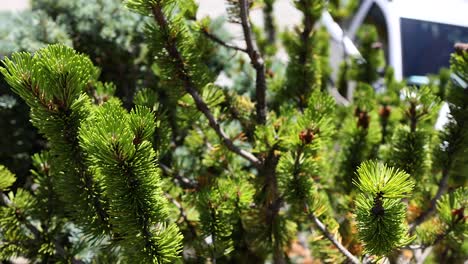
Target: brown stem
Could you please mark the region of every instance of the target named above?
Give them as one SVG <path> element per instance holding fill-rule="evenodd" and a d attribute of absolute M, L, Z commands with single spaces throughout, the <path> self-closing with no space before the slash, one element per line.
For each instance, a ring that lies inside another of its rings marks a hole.
<path fill-rule="evenodd" d="M 309 47 L 310 35 L 313 29 L 314 23 L 313 19 L 309 12 L 305 12 L 304 15 L 303 23 L 304 28 L 300 35 L 301 40 L 303 47 L 302 45 L 303 50 L 301 52 L 299 56 L 299 64 L 304 65 L 307 60 L 310 56 L 309 55 L 310 52 Z"/>
<path fill-rule="evenodd" d="M 215 131 L 225 146 L 231 151 L 251 162 L 256 166 L 260 166 L 260 160 L 251 153 L 239 148 L 240 147 L 235 146 L 231 139 L 227 136 L 201 96 L 196 89 L 191 77 L 187 74 L 187 70 L 181 55 L 178 50 L 174 38 L 166 38 L 165 48 L 169 55 L 177 66 L 176 68 L 178 77 L 183 82 L 185 90 L 189 93 L 195 102 L 197 109 L 205 115 L 208 120 L 209 124 Z M 169 26 L 165 16 L 164 15 L 162 9 L 161 2 L 158 1 L 153 5 L 152 10 L 153 15 L 156 22 L 163 31 L 166 31 L 168 37 L 169 35 Z"/>
<path fill-rule="evenodd" d="M 164 173 L 168 175 L 173 177 L 179 183 L 182 188 L 187 189 L 194 189 L 198 188 L 198 184 L 197 182 L 187 178 L 175 172 L 167 166 L 164 164 L 160 162 L 159 165 L 163 172 Z"/>
<path fill-rule="evenodd" d="M 314 24 L 314 20 L 310 13 L 311 12 L 304 12 L 303 23 L 304 28 L 300 35 L 301 43 L 301 50 L 299 53 L 298 63 L 303 66 L 302 73 L 305 75 L 306 73 L 305 67 L 307 62 L 307 58 L 311 58 L 311 52 L 309 43 L 310 41 L 310 35 L 313 29 Z M 303 94 L 299 94 L 299 107 L 301 110 L 305 108 L 307 104 L 306 99 L 308 98 L 304 98 Z M 310 92 L 311 87 L 311 83 L 306 81 L 302 83 L 301 90 L 306 93 Z M 306 80 L 306 76 L 303 75 L 302 80 Z M 305 3 L 302 5 L 306 5 Z"/>
<path fill-rule="evenodd" d="M 430 204 L 430 205 L 427 210 L 421 213 L 414 221 L 411 225 L 409 229 L 410 234 L 411 234 L 415 231 L 416 227 L 423 223 L 425 220 L 435 212 L 437 202 L 445 191 L 446 191 L 448 183 L 449 173 L 448 169 L 444 169 L 442 173 L 442 178 L 439 183 L 438 185 L 438 189 L 436 195 L 431 199 Z"/>
<path fill-rule="evenodd" d="M 273 8 L 274 1 L 265 1 L 265 5 L 263 9 L 264 18 L 265 30 L 267 34 L 267 39 L 269 44 L 274 44 L 276 39 L 276 31 L 274 23 Z"/>
<path fill-rule="evenodd" d="M 39 241 L 41 236 L 40 231 L 33 225 L 25 220 L 20 220 L 31 233 L 33 234 L 36 241 Z M 64 258 L 64 259 L 68 259 L 67 254 L 64 248 L 59 242 L 58 240 L 55 240 L 54 243 L 56 250 L 57 254 Z M 8 206 L 14 206 L 13 203 L 4 193 L 0 193 L 1 202 L 5 205 Z M 84 262 L 80 260 L 73 257 L 70 260 L 72 264 L 83 264 Z"/>
<path fill-rule="evenodd" d="M 409 108 L 410 123 L 411 133 L 414 133 L 416 130 L 417 123 L 418 119 L 416 111 L 416 104 L 412 102 L 411 101 L 410 110 Z"/>
<path fill-rule="evenodd" d="M 343 255 L 347 257 L 349 261 L 355 264 L 360 264 L 361 262 L 339 242 L 335 239 L 333 235 L 329 232 L 325 225 L 311 212 L 308 217 L 314 222 L 317 227 L 327 239 L 331 241 Z M 308 208 L 307 204 L 305 204 L 306 208 Z"/>
<path fill-rule="evenodd" d="M 276 155 L 276 150 L 277 146 L 273 146 L 265 158 L 262 168 L 259 171 L 259 175 L 264 178 L 264 185 L 261 191 L 265 195 L 265 199 L 263 203 L 263 209 L 265 213 L 265 217 L 266 225 L 269 230 L 271 236 L 274 237 L 275 242 L 273 246 L 274 251 L 273 254 L 273 263 L 278 264 L 286 263 L 284 258 L 284 254 L 283 250 L 281 246 L 278 242 L 280 238 L 273 228 L 274 224 L 277 219 L 283 200 L 279 193 L 278 186 L 278 182 L 276 173 L 276 169 L 279 159 L 278 153 Z"/>
<path fill-rule="evenodd" d="M 267 110 L 266 105 L 266 88 L 265 69 L 264 62 L 262 58 L 253 41 L 252 36 L 251 26 L 249 20 L 249 10 L 247 0 L 239 0 L 241 22 L 244 36 L 247 48 L 246 49 L 250 59 L 252 65 L 256 71 L 256 104 L 257 122 L 260 124 L 266 124 L 266 114 Z"/>
<path fill-rule="evenodd" d="M 180 215 L 185 223 L 186 223 L 189 230 L 193 237 L 194 239 L 195 237 L 196 239 L 197 235 L 194 225 L 190 222 L 186 213 L 184 209 L 180 203 L 169 194 L 167 193 L 165 193 L 166 198 L 172 202 L 179 210 Z"/>
<path fill-rule="evenodd" d="M 0 200 L 1 198 L 0 202 L 6 206 L 10 206 L 12 202 L 10 200 L 3 192 L 0 192 Z"/>
<path fill-rule="evenodd" d="M 203 30 L 202 28 L 202 33 L 208 38 L 213 41 L 229 49 L 234 49 L 234 50 L 243 52 L 247 53 L 247 50 L 244 48 L 238 47 L 234 45 L 226 43 L 226 42 L 222 40 L 217 36 L 211 33 L 204 28 Z"/>

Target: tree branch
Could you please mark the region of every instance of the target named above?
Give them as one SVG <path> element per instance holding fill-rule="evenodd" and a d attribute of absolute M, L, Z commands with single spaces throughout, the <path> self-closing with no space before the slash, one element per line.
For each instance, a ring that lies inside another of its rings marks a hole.
<path fill-rule="evenodd" d="M 194 225 L 190 222 L 184 209 L 180 203 L 169 194 L 167 193 L 165 193 L 166 198 L 169 200 L 179 209 L 180 215 L 185 223 L 186 223 L 189 230 L 194 238 L 198 237 L 197 236 L 197 235 Z"/>
<path fill-rule="evenodd" d="M 0 200 L 2 203 L 3 204 L 6 206 L 11 206 L 12 203 L 8 197 L 2 192 L 0 192 L 0 199 L 2 200 Z"/>
<path fill-rule="evenodd" d="M 222 40 L 217 36 L 211 33 L 205 28 L 203 28 L 202 31 L 203 34 L 208 38 L 216 43 L 220 44 L 220 45 L 225 47 L 229 49 L 233 49 L 237 51 L 241 51 L 242 52 L 247 53 L 247 49 L 243 48 L 230 44 L 229 44 Z"/>
<path fill-rule="evenodd" d="M 197 182 L 187 178 L 175 172 L 167 166 L 164 164 L 160 162 L 159 165 L 159 166 L 165 174 L 172 176 L 178 182 L 182 188 L 189 189 L 195 189 L 198 187 L 198 183 Z"/>
<path fill-rule="evenodd" d="M 41 237 L 40 231 L 33 225 L 26 220 L 22 221 L 21 221 L 29 231 L 33 234 L 36 241 L 39 241 Z M 54 240 L 54 244 L 56 249 L 56 253 L 65 259 L 68 259 L 67 254 L 64 248 L 58 241 L 59 240 Z M 10 199 L 2 192 L 3 193 L 0 193 L 1 202 L 6 206 L 14 206 Z M 72 264 L 83 264 L 84 262 L 72 256 L 70 260 Z"/>
<path fill-rule="evenodd" d="M 266 124 L 266 82 L 265 75 L 264 62 L 253 42 L 250 23 L 249 20 L 249 10 L 247 0 L 239 0 L 240 9 L 240 13 L 241 23 L 246 44 L 246 49 L 250 59 L 253 66 L 256 71 L 256 104 L 257 122 L 260 124 Z"/>
<path fill-rule="evenodd" d="M 178 50 L 176 44 L 173 39 L 168 38 L 165 44 L 165 48 L 169 56 L 173 58 L 174 63 L 177 64 L 178 78 L 179 78 L 183 81 L 185 90 L 189 93 L 195 102 L 197 109 L 205 115 L 208 120 L 209 124 L 215 131 L 225 146 L 231 151 L 251 162 L 257 167 L 261 164 L 260 160 L 251 153 L 236 146 L 223 130 L 218 122 L 215 118 L 197 90 L 196 90 L 192 80 L 187 74 L 187 70 L 181 55 Z M 161 3 L 157 2 L 153 5 L 152 12 L 156 22 L 164 31 L 169 31 L 169 26 L 163 13 Z"/>
<path fill-rule="evenodd" d="M 187 92 L 191 95 L 195 102 L 199 111 L 201 111 L 209 121 L 209 125 L 214 129 L 226 147 L 233 152 L 243 157 L 251 162 L 256 166 L 258 166 L 261 164 L 260 160 L 251 153 L 239 148 L 239 147 L 235 146 L 231 139 L 228 138 L 228 137 L 222 129 L 219 124 L 198 92 L 191 86 L 186 87 Z"/>
<path fill-rule="evenodd" d="M 419 215 L 411 225 L 410 224 L 409 233 L 411 234 L 415 231 L 416 227 L 423 223 L 427 218 L 435 212 L 436 208 L 437 201 L 438 201 L 446 190 L 447 188 L 448 181 L 449 175 L 449 171 L 448 169 L 444 169 L 442 178 L 439 183 L 437 192 L 434 197 L 435 198 L 431 199 L 430 205 L 428 209 Z"/>
<path fill-rule="evenodd" d="M 302 68 L 301 86 L 299 96 L 299 107 L 302 111 L 307 105 L 307 99 L 309 98 L 304 98 L 303 94 L 309 93 L 313 84 L 308 81 L 307 80 L 305 75 L 307 75 L 306 65 L 312 57 L 311 38 L 311 33 L 313 29 L 315 23 L 314 18 L 310 12 L 303 10 L 303 29 L 299 36 L 301 44 L 298 56 L 298 63 Z M 300 4 L 307 8 L 307 1 L 301 0 Z"/>
<path fill-rule="evenodd" d="M 310 12 L 304 12 L 303 23 L 304 28 L 300 35 L 300 38 L 303 46 L 299 56 L 299 64 L 304 65 L 309 57 L 311 56 L 309 47 L 310 35 L 313 29 L 313 28 L 315 21 L 313 21 L 313 17 L 311 16 Z M 303 5 L 307 5 L 304 2 Z"/>
<path fill-rule="evenodd" d="M 276 40 L 276 29 L 275 27 L 273 10 L 274 4 L 274 0 L 272 1 L 264 1 L 264 5 L 263 10 L 264 20 L 265 30 L 267 34 L 267 37 L 269 44 L 274 44 Z"/>
<path fill-rule="evenodd" d="M 415 259 L 417 264 L 421 264 L 425 263 L 425 259 L 428 257 L 432 250 L 434 246 L 441 242 L 443 240 L 444 240 L 447 235 L 453 230 L 453 226 L 451 226 L 441 234 L 437 235 L 435 239 L 432 243 L 414 246 L 408 246 L 412 251 L 413 249 Z"/>
<path fill-rule="evenodd" d="M 423 250 L 422 250 L 421 254 L 418 255 L 420 256 L 418 256 L 416 264 L 424 264 L 426 259 L 430 254 L 432 250 L 432 247 L 428 247 L 430 248 L 427 248 Z"/>
<path fill-rule="evenodd" d="M 340 252 L 348 258 L 348 260 L 355 264 L 360 264 L 361 262 L 351 253 L 339 242 L 335 239 L 333 235 L 329 232 L 324 224 L 312 213 L 311 214 L 310 212 L 309 217 L 315 224 L 322 233 L 324 235 L 335 245 Z M 306 204 L 306 208 L 308 209 L 308 207 Z"/>

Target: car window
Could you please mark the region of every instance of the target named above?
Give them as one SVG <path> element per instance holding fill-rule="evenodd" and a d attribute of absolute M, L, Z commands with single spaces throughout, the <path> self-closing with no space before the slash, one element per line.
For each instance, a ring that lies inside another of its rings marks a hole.
<path fill-rule="evenodd" d="M 468 42 L 468 28 L 459 26 L 419 20 L 404 18 L 400 18 L 401 32 L 403 72 L 403 76 L 406 77 L 418 75 L 419 76 L 427 75 L 429 73 L 437 73 L 441 67 L 449 67 L 450 54 L 454 52 L 454 44 L 457 42 Z"/>

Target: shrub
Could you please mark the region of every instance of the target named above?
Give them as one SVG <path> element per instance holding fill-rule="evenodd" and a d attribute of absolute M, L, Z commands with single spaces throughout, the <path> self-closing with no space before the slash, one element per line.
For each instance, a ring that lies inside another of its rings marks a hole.
<path fill-rule="evenodd" d="M 299 260 L 295 247 L 306 247 L 313 257 L 324 262 L 364 262 L 403 258 L 408 250 L 420 253 L 433 250 L 432 258 L 439 262 L 462 262 L 466 254 L 466 211 L 467 115 L 468 52 L 461 47 L 451 58 L 453 79 L 444 92 L 452 116 L 442 132 L 433 129 L 441 101 L 429 87 L 404 87 L 393 79 L 388 68 L 383 92 L 377 94 L 372 87 L 380 63 L 372 63 L 365 68 L 353 62 L 350 77 L 358 81 L 352 102 L 342 106 L 329 94 L 326 35 L 316 34 L 310 23 L 317 20 L 325 1 L 297 1 L 297 7 L 303 14 L 303 25 L 297 31 L 285 33 L 281 42 L 272 33 L 266 38 L 249 23 L 249 4 L 246 0 L 229 1 L 229 19 L 242 25 L 246 47 L 230 45 L 210 18 L 195 19 L 197 6 L 193 1 L 131 0 L 125 4 L 147 22 L 142 32 L 148 52 L 144 54 L 145 65 L 155 73 L 159 82 L 139 87 L 134 95 L 124 98 L 114 95 L 122 76 L 104 77 L 103 81 L 115 81 L 116 85 L 100 81 L 101 70 L 93 64 L 94 54 L 90 57 L 62 44 L 49 45 L 34 52 L 17 52 L 4 59 L 0 70 L 11 89 L 29 106 L 31 123 L 47 141 L 46 149 L 32 156 L 31 183 L 12 185 L 16 177 L 6 167 L 0 167 L 1 212 L 0 223 L 0 258 L 25 257 L 35 262 L 138 263 L 208 262 L 215 263 L 285 263 Z M 275 53 L 282 44 L 286 47 L 291 60 L 286 64 L 276 61 Z M 380 62 L 381 51 L 363 54 L 371 62 Z M 116 41 L 109 44 L 124 49 L 126 44 Z M 423 261 L 421 254 L 414 254 L 415 261 Z M 227 77 L 228 81 L 219 83 L 219 76 Z M 128 63 L 134 66 L 136 58 L 130 57 Z M 141 75 L 131 75 L 138 84 Z M 124 101 L 133 98 L 131 108 Z M 267 30 L 275 30 L 271 20 Z"/>

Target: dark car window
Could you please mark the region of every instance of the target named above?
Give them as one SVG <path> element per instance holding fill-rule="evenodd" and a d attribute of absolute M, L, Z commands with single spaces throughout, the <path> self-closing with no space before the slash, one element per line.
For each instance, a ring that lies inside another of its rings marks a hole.
<path fill-rule="evenodd" d="M 454 50 L 453 46 L 457 42 L 468 42 L 468 28 L 454 25 L 444 24 L 413 19 L 401 18 L 400 22 L 401 28 L 402 53 L 403 71 L 404 77 L 419 75 L 425 75 L 429 73 L 437 73 L 440 68 L 449 66 L 450 55 Z"/>

